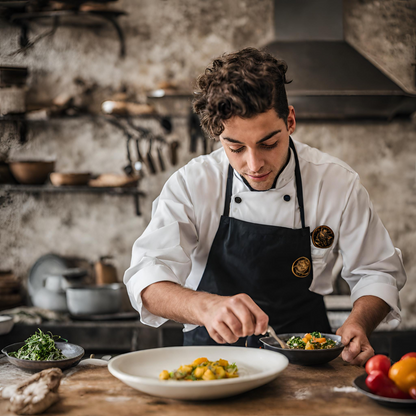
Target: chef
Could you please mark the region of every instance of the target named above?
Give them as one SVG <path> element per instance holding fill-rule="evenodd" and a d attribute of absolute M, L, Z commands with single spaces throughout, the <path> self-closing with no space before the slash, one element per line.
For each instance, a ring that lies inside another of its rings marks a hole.
<path fill-rule="evenodd" d="M 198 79 L 193 108 L 200 118 L 202 127 L 213 138 L 221 142 L 222 147 L 210 154 L 198 157 L 172 175 L 153 204 L 152 219 L 141 237 L 134 243 L 131 264 L 124 276 L 131 302 L 139 312 L 143 323 L 157 328 L 169 319 L 184 323 L 184 345 L 207 345 L 226 344 L 257 346 L 259 336 L 271 325 L 277 333 L 321 331 L 331 332 L 322 296 L 332 293 L 331 271 L 340 252 L 343 261 L 342 276 L 350 287 L 353 309 L 347 320 L 337 331 L 346 347 L 342 355 L 343 359 L 353 364 L 363 365 L 374 353 L 367 337 L 382 320 L 396 327 L 401 319 L 399 292 L 406 280 L 400 251 L 394 247 L 388 233 L 378 217 L 357 173 L 343 162 L 293 139 L 296 124 L 295 109 L 288 105 L 285 89 L 287 65 L 263 51 L 248 47 L 238 52 L 224 55 L 215 60 Z"/>

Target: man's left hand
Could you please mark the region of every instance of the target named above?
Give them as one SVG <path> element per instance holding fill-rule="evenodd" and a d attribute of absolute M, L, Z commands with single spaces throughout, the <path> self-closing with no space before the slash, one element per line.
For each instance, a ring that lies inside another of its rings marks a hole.
<path fill-rule="evenodd" d="M 342 343 L 346 346 L 345 347 L 341 355 L 343 360 L 350 363 L 350 364 L 363 366 L 367 361 L 370 358 L 374 355 L 374 351 L 370 344 L 366 333 L 362 327 L 355 323 L 349 323 L 347 322 L 337 330 L 336 334 L 341 336 Z"/>

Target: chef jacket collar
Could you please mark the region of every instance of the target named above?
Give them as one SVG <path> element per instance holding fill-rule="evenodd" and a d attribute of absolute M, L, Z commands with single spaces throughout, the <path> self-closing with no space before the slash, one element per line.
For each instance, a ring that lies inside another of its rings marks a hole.
<path fill-rule="evenodd" d="M 278 189 L 282 188 L 290 181 L 291 181 L 294 176 L 295 170 L 295 161 L 293 153 L 293 149 L 289 148 L 289 159 L 282 171 L 277 176 L 273 185 L 269 190 L 261 191 L 256 190 L 252 188 L 246 180 L 234 169 L 234 175 L 237 179 L 241 181 L 249 191 L 264 192 Z"/>

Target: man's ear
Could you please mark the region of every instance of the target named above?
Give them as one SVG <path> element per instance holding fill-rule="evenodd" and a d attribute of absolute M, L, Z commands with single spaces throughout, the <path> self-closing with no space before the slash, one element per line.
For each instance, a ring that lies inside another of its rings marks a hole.
<path fill-rule="evenodd" d="M 291 134 L 295 131 L 296 125 L 296 121 L 295 110 L 293 106 L 289 106 L 289 114 L 287 120 L 287 126 L 289 133 L 290 134 Z"/>

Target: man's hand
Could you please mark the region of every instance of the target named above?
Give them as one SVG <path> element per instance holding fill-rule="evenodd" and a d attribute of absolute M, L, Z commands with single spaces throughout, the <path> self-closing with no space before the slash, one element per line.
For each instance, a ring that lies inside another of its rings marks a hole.
<path fill-rule="evenodd" d="M 374 351 L 369 342 L 368 337 L 390 310 L 390 307 L 380 298 L 373 296 L 363 296 L 355 301 L 351 314 L 346 321 L 338 330 L 336 334 L 341 336 L 345 348 L 342 353 L 342 358 L 346 361 L 354 365 L 364 365 L 368 359 L 374 355 Z"/>
<path fill-rule="evenodd" d="M 241 337 L 266 333 L 268 323 L 268 317 L 252 299 L 247 294 L 239 294 L 232 296 L 220 296 L 204 292 L 200 292 L 185 288 L 173 282 L 162 281 L 151 285 L 142 291 L 143 306 L 151 313 L 179 322 L 193 324 L 206 327 L 211 337 L 218 343 L 234 343 Z"/>
<path fill-rule="evenodd" d="M 370 344 L 364 329 L 359 325 L 354 323 L 350 324 L 346 323 L 337 330 L 336 334 L 341 336 L 341 340 L 345 347 L 341 355 L 343 360 L 352 364 L 363 366 L 369 358 L 370 358 L 374 355 L 374 351 Z"/>
<path fill-rule="evenodd" d="M 209 299 L 202 311 L 200 319 L 202 323 L 206 328 L 212 339 L 218 343 L 234 343 L 241 337 L 249 336 L 254 334 L 259 335 L 266 332 L 268 324 L 268 317 L 248 295 L 244 294 L 239 294 L 230 297 L 220 296 L 214 296 Z"/>

